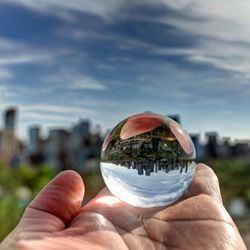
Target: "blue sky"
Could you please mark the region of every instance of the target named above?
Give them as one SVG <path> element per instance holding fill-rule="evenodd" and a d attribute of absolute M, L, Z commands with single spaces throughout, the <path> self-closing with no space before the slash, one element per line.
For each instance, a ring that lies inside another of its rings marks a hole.
<path fill-rule="evenodd" d="M 250 20 L 249 16 L 250 2 L 241 0 L 202 1 L 198 0 L 146 0 L 142 1 L 134 0 L 66 0 L 1 0 L 0 5 L 0 112 L 8 105 L 17 105 L 19 109 L 19 134 L 24 137 L 27 126 L 34 124 L 41 124 L 45 127 L 57 126 L 69 126 L 80 117 L 91 119 L 94 124 L 99 124 L 105 129 L 113 126 L 126 116 L 148 110 L 163 114 L 177 113 L 181 115 L 183 126 L 190 132 L 218 131 L 221 135 L 236 138 L 250 138 L 249 126 L 250 122 L 249 110 L 250 100 Z"/>

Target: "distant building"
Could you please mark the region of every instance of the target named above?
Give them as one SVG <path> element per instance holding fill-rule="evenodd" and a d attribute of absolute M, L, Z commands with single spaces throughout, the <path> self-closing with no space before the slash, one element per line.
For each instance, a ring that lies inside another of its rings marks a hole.
<path fill-rule="evenodd" d="M 28 150 L 29 154 L 35 154 L 39 152 L 40 136 L 40 127 L 38 126 L 33 126 L 29 128 L 29 135 Z"/>
<path fill-rule="evenodd" d="M 15 132 L 16 124 L 16 119 L 17 109 L 13 107 L 9 108 L 5 111 L 4 116 L 4 130 L 7 131 L 14 133 Z"/>
<path fill-rule="evenodd" d="M 3 128 L 0 132 L 0 158 L 14 167 L 18 166 L 27 160 L 33 165 L 38 165 L 42 163 L 47 163 L 59 171 L 71 168 L 81 171 L 97 169 L 99 166 L 100 156 L 103 139 L 100 126 L 93 129 L 89 120 L 81 119 L 69 129 L 62 128 L 56 129 L 50 129 L 48 138 L 42 138 L 41 134 L 41 130 L 39 126 L 33 126 L 29 128 L 28 135 L 28 146 L 18 139 L 15 133 L 17 125 L 17 110 L 14 106 L 5 110 L 3 117 Z M 241 160 L 250 161 L 250 141 L 244 140 L 231 142 L 230 138 L 224 138 L 220 139 L 217 132 L 210 132 L 205 134 L 206 138 L 206 143 L 201 143 L 199 134 L 191 134 L 190 136 L 194 144 L 196 151 L 196 158 L 199 160 L 206 160 L 212 158 L 226 159 L 237 158 Z M 132 143 L 125 140 L 120 145 L 122 152 L 127 154 L 129 151 L 131 154 L 131 158 L 134 159 L 138 157 L 138 152 L 142 153 L 146 156 L 152 151 L 158 154 L 167 151 L 168 145 L 156 142 L 152 139 L 152 144 L 142 140 L 144 136 L 140 136 Z M 149 175 L 153 172 L 163 171 L 168 172 L 170 168 L 166 168 L 166 162 L 162 162 L 158 165 L 147 167 L 145 162 L 131 162 L 131 165 L 125 166 L 130 168 L 137 169 L 139 175 L 145 174 Z M 180 124 L 181 120 L 179 114 L 170 114 L 169 117 Z M 114 150 L 110 153 L 115 157 L 119 156 L 119 152 Z M 164 129 L 161 133 L 165 133 Z"/>
<path fill-rule="evenodd" d="M 179 124 L 181 124 L 181 119 L 179 114 L 170 114 L 166 116 L 168 117 L 175 121 Z"/>
<path fill-rule="evenodd" d="M 88 153 L 88 149 L 89 151 L 88 145 L 85 144 L 89 144 L 87 138 L 91 137 L 90 136 L 90 121 L 86 120 L 81 120 L 76 124 L 74 125 L 71 132 L 70 145 L 70 152 L 73 158 L 72 164 L 76 170 L 82 170 L 87 159 Z"/>
<path fill-rule="evenodd" d="M 70 133 L 65 129 L 52 129 L 49 131 L 49 135 L 45 149 L 45 154 L 46 160 L 49 165 L 53 166 L 59 171 L 67 169 L 71 167 L 70 145 L 69 140 L 70 142 Z"/>
<path fill-rule="evenodd" d="M 10 162 L 13 156 L 18 154 L 20 150 L 20 141 L 16 138 L 15 133 L 16 125 L 16 121 L 17 109 L 12 107 L 11 107 L 4 112 L 4 128 L 2 132 L 1 131 L 0 146 L 0 155 L 1 159 L 6 160 L 4 161 Z"/>
<path fill-rule="evenodd" d="M 196 158 L 199 160 L 204 158 L 204 145 L 201 144 L 200 139 L 200 135 L 198 134 L 190 134 L 191 139 L 194 145 L 196 152 Z"/>
<path fill-rule="evenodd" d="M 206 152 L 205 153 L 207 158 L 215 158 L 219 156 L 218 151 L 218 141 L 219 141 L 218 137 L 218 133 L 216 132 L 208 132 L 205 134 L 206 138 L 206 144 L 205 148 Z"/>
<path fill-rule="evenodd" d="M 250 151 L 249 142 L 243 141 L 238 141 L 233 145 L 232 150 L 232 155 L 235 157 L 246 157 L 246 155 L 249 159 L 250 155 Z"/>
<path fill-rule="evenodd" d="M 231 158 L 233 155 L 233 145 L 231 141 L 230 142 L 230 138 L 226 137 L 224 137 L 224 139 L 223 137 L 219 143 L 218 150 L 218 157 L 222 159 Z"/>
<path fill-rule="evenodd" d="M 73 134 L 77 134 L 79 136 L 84 136 L 89 133 L 90 129 L 90 121 L 88 120 L 81 120 L 73 127 L 72 132 Z"/>
<path fill-rule="evenodd" d="M 45 162 L 45 158 L 44 147 L 46 146 L 41 138 L 41 130 L 39 126 L 33 126 L 31 127 L 30 127 L 28 132 L 29 136 L 27 153 L 28 153 L 29 158 L 30 162 L 32 165 L 41 164 Z"/>

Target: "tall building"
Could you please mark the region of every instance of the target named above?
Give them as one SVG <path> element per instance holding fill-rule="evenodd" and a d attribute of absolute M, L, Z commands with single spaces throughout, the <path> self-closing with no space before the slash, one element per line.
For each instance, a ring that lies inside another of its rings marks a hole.
<path fill-rule="evenodd" d="M 9 162 L 15 154 L 17 154 L 19 149 L 20 143 L 16 137 L 15 134 L 16 123 L 16 119 L 17 109 L 13 107 L 7 109 L 4 113 L 4 128 L 1 134 L 1 138 L 0 153 L 1 158 Z"/>
<path fill-rule="evenodd" d="M 9 108 L 5 111 L 4 116 L 4 130 L 7 131 L 14 133 L 15 132 L 16 122 L 16 117 L 17 109 L 14 107 L 10 107 L 12 108 Z"/>
<path fill-rule="evenodd" d="M 45 154 L 46 158 L 48 164 L 55 167 L 58 170 L 64 170 L 70 167 L 71 165 L 70 146 L 70 142 L 69 144 L 70 138 L 70 134 L 67 130 L 63 129 L 53 129 L 49 131 L 49 137 L 46 146 Z"/>
<path fill-rule="evenodd" d="M 79 136 L 84 136 L 89 133 L 90 127 L 90 121 L 88 120 L 80 120 L 73 128 L 72 132 L 75 134 L 77 134 Z"/>
<path fill-rule="evenodd" d="M 218 157 L 218 145 L 219 147 L 218 142 L 219 142 L 218 133 L 216 132 L 208 132 L 205 134 L 207 143 L 206 144 L 206 157 L 210 158 L 210 157 L 214 158 Z"/>
<path fill-rule="evenodd" d="M 29 128 L 29 137 L 28 148 L 29 154 L 37 154 L 39 152 L 40 136 L 40 127 L 38 126 L 33 126 Z"/>
<path fill-rule="evenodd" d="M 190 134 L 190 137 L 194 145 L 196 152 L 196 158 L 199 160 L 204 158 L 204 146 L 201 144 L 200 139 L 200 135 L 198 134 Z"/>

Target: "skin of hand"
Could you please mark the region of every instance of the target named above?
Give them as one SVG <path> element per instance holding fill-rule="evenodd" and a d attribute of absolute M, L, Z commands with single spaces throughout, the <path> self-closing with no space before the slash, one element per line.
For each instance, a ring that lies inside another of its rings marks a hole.
<path fill-rule="evenodd" d="M 107 249 L 112 250 L 169 249 L 216 249 L 220 250 L 227 249 L 246 249 L 238 230 L 222 203 L 218 181 L 217 177 L 209 167 L 203 164 L 198 164 L 194 179 L 188 191 L 183 198 L 171 206 L 156 208 L 136 208 L 122 202 L 112 195 L 105 189 L 86 205 L 81 207 L 84 194 L 84 185 L 80 176 L 72 171 L 64 171 L 56 177 L 42 190 L 38 196 L 26 209 L 24 214 L 16 228 L 0 245 L 0 250 L 9 250 L 13 249 L 22 250 L 65 250 L 95 249 L 102 250 Z"/>

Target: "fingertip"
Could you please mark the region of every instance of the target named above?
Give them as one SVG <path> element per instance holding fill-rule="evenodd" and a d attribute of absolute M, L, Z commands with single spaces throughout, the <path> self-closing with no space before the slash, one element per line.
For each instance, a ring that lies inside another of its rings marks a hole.
<path fill-rule="evenodd" d="M 218 177 L 217 176 L 211 167 L 203 163 L 198 163 L 196 166 L 196 172 L 194 178 L 190 187 L 187 194 L 188 197 L 196 196 L 201 194 L 205 194 L 213 197 L 218 199 L 222 201 L 219 183 Z"/>
<path fill-rule="evenodd" d="M 204 171 L 209 171 L 210 172 L 211 170 L 211 174 L 214 174 L 214 172 L 211 167 L 207 165 L 204 163 L 197 163 L 196 167 L 197 169 L 197 171 L 206 170 Z"/>
<path fill-rule="evenodd" d="M 209 166 L 203 163 L 198 163 L 197 165 L 197 169 L 196 174 L 197 178 L 200 177 L 206 177 L 210 179 L 212 183 L 213 183 L 219 187 L 219 180 L 216 174 L 213 169 Z"/>
<path fill-rule="evenodd" d="M 76 171 L 70 170 L 65 170 L 57 175 L 48 185 L 51 183 L 52 183 L 64 186 L 68 186 L 68 188 L 71 188 L 75 190 L 75 191 L 80 190 L 82 191 L 80 192 L 84 192 L 85 190 L 85 188 L 84 183 L 81 176 Z"/>

